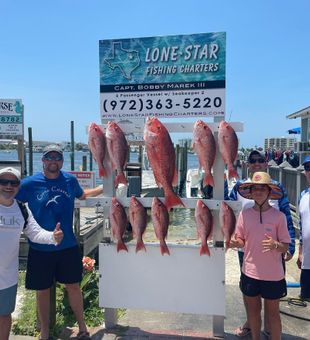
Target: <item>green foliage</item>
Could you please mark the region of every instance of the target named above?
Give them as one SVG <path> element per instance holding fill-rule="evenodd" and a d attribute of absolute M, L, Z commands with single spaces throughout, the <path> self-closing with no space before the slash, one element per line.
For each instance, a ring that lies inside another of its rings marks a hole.
<path fill-rule="evenodd" d="M 84 301 L 84 312 L 86 324 L 90 327 L 100 326 L 104 320 L 104 310 L 99 307 L 99 275 L 95 270 L 89 271 L 84 271 L 83 277 L 81 285 Z M 13 323 L 12 330 L 13 334 L 35 336 L 39 335 L 36 329 L 36 295 L 34 291 L 25 290 L 25 292 L 22 309 L 18 319 Z M 64 327 L 71 327 L 77 325 L 73 312 L 71 310 L 67 293 L 63 284 L 57 284 L 56 288 L 56 325 L 51 331 L 50 335 L 56 337 L 60 334 Z M 19 280 L 19 287 L 23 286 L 25 273 L 21 273 Z"/>
<path fill-rule="evenodd" d="M 13 322 L 12 329 L 13 334 L 26 335 L 33 336 L 37 336 L 38 334 L 36 322 L 36 294 L 34 291 L 30 291 L 26 290 L 24 296 L 23 305 L 18 320 Z"/>

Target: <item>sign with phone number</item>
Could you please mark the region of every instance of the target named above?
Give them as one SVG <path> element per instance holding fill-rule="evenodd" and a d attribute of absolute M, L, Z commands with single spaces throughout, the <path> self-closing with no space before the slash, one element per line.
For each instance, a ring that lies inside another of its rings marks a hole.
<path fill-rule="evenodd" d="M 109 40 L 100 40 L 99 45 L 100 73 L 100 107 L 102 121 L 106 119 L 143 118 L 149 116 L 172 117 L 225 116 L 225 78 L 226 56 L 226 36 L 225 32 L 187 35 L 125 39 Z"/>

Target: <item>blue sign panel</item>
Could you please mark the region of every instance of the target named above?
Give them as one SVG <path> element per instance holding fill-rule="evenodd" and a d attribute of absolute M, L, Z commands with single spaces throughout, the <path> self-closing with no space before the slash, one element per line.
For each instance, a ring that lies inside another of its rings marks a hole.
<path fill-rule="evenodd" d="M 103 119 L 120 118 L 143 118 L 150 115 L 166 117 L 191 116 L 223 116 L 225 105 L 225 85 L 226 33 L 207 33 L 203 34 L 109 40 L 101 40 L 99 44 L 100 74 L 101 112 Z"/>

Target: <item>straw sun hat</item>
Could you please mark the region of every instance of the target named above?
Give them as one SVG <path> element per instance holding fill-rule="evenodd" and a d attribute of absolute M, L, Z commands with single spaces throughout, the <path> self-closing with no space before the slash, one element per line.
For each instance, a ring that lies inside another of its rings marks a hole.
<path fill-rule="evenodd" d="M 268 197 L 269 199 L 278 200 L 283 196 L 281 189 L 275 184 L 273 184 L 271 178 L 268 173 L 264 172 L 255 172 L 253 175 L 251 182 L 248 182 L 240 184 L 238 191 L 241 196 L 247 199 L 253 199 L 251 189 L 252 186 L 257 184 L 260 185 L 264 184 L 269 186 L 271 190 Z"/>

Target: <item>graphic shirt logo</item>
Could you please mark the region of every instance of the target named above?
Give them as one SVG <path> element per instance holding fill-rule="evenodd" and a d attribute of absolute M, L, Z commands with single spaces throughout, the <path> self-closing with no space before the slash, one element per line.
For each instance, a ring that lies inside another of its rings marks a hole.
<path fill-rule="evenodd" d="M 46 208 L 49 204 L 54 203 L 57 205 L 60 203 L 57 202 L 57 198 L 61 197 L 61 195 L 57 195 L 52 198 L 53 199 L 48 200 L 47 204 L 46 202 Z"/>

